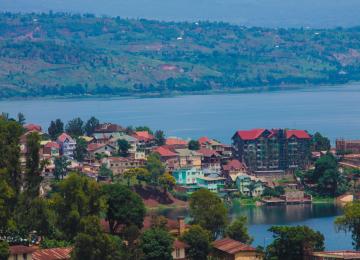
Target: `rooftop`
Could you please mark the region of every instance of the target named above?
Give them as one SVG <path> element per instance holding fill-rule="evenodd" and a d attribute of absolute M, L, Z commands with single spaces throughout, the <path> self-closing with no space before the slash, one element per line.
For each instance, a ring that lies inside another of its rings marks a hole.
<path fill-rule="evenodd" d="M 70 259 L 70 255 L 72 250 L 72 248 L 68 247 L 66 248 L 58 248 L 42 249 L 35 251 L 32 255 L 32 259 L 35 260 L 65 260 Z"/>
<path fill-rule="evenodd" d="M 229 238 L 225 238 L 223 239 L 217 240 L 213 242 L 213 247 L 221 251 L 225 252 L 229 254 L 235 254 L 239 252 L 248 251 L 256 251 L 256 249 L 252 247 L 251 246 Z"/>

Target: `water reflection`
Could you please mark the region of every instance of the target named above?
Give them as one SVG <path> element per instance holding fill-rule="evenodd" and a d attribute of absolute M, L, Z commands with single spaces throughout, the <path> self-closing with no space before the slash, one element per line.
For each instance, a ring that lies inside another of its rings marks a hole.
<path fill-rule="evenodd" d="M 239 203 L 235 203 L 230 211 L 231 217 L 233 218 L 240 215 L 244 215 L 248 218 L 249 224 L 274 224 L 272 225 L 290 224 L 296 222 L 304 221 L 308 219 L 315 218 L 333 217 L 342 214 L 342 209 L 334 204 L 316 204 L 294 205 L 267 206 L 257 207 L 251 206 L 243 207 L 238 204 Z"/>
<path fill-rule="evenodd" d="M 336 232 L 334 224 L 335 217 L 342 214 L 342 208 L 334 204 L 293 205 L 269 206 L 256 207 L 254 206 L 242 206 L 235 201 L 229 213 L 230 218 L 243 215 L 248 218 L 249 228 L 250 235 L 254 238 L 253 246 L 267 246 L 272 240 L 272 233 L 268 232 L 269 228 L 274 225 L 306 225 L 313 229 L 321 232 L 325 238 L 325 248 L 328 250 L 347 250 L 352 249 L 351 239 L 351 235 L 343 232 Z M 172 219 L 176 219 L 179 216 L 185 216 L 189 221 L 188 210 L 184 208 L 173 208 L 169 209 L 162 209 L 157 212 Z"/>

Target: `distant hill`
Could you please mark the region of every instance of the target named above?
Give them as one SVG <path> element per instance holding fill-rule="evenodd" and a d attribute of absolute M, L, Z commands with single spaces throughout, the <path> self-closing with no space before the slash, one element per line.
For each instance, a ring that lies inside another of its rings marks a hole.
<path fill-rule="evenodd" d="M 63 95 L 91 95 L 106 94 L 129 95 L 136 94 L 226 90 L 250 88 L 263 89 L 274 87 L 307 84 L 337 84 L 360 79 L 360 27 L 345 29 L 280 29 L 248 28 L 222 23 L 201 22 L 197 23 L 180 23 L 100 17 L 92 15 L 72 15 L 56 13 L 42 14 L 20 14 L 2 13 L 0 19 L 0 98 L 15 97 Z"/>

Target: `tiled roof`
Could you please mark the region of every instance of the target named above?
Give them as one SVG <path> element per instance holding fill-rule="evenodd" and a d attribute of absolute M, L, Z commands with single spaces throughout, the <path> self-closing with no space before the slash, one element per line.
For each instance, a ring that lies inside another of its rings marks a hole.
<path fill-rule="evenodd" d="M 187 145 L 188 143 L 188 142 L 179 138 L 167 138 L 166 141 L 166 145 Z"/>
<path fill-rule="evenodd" d="M 229 254 L 235 254 L 242 251 L 256 251 L 256 249 L 251 246 L 229 238 L 225 238 L 223 239 L 217 240 L 212 243 L 213 247 L 221 251 L 225 252 Z"/>
<path fill-rule="evenodd" d="M 200 156 L 201 154 L 195 151 L 188 149 L 175 149 L 175 152 L 179 154 L 179 156 Z"/>
<path fill-rule="evenodd" d="M 42 249 L 35 251 L 32 255 L 32 259 L 35 260 L 65 260 L 70 259 L 70 255 L 72 250 L 73 249 L 69 247 L 67 248 L 58 248 Z"/>
<path fill-rule="evenodd" d="M 60 147 L 58 143 L 54 142 L 49 142 L 43 147 L 50 148 L 55 148 L 59 149 Z"/>
<path fill-rule="evenodd" d="M 70 136 L 66 133 L 62 133 L 58 138 L 57 140 L 60 142 L 62 142 L 62 143 L 67 139 L 71 142 L 75 141 L 70 137 L 72 136 Z"/>
<path fill-rule="evenodd" d="M 245 168 L 244 165 L 238 160 L 234 159 L 230 161 L 225 165 L 224 164 L 223 169 L 226 171 L 236 170 L 240 170 Z"/>
<path fill-rule="evenodd" d="M 266 129 L 254 129 L 250 130 L 241 130 L 236 133 L 241 139 L 246 140 L 253 140 L 259 138 L 264 131 L 266 131 Z"/>
<path fill-rule="evenodd" d="M 153 140 L 154 138 L 154 136 L 147 131 L 136 131 L 134 135 L 136 136 L 133 136 L 139 140 L 143 140 L 146 141 Z"/>
<path fill-rule="evenodd" d="M 102 147 L 106 146 L 106 144 L 93 143 L 89 143 L 91 144 L 88 144 L 87 149 L 89 151 L 94 151 Z"/>
<path fill-rule="evenodd" d="M 331 251 L 317 252 L 313 252 L 312 255 L 314 256 L 318 256 L 326 258 L 337 259 L 360 259 L 360 251 L 341 250 L 339 251 Z"/>
<path fill-rule="evenodd" d="M 42 130 L 41 126 L 36 124 L 28 124 L 23 127 L 28 131 L 34 131 L 41 132 Z"/>
<path fill-rule="evenodd" d="M 162 147 L 156 147 L 158 148 L 154 149 L 154 152 L 159 154 L 162 157 L 173 157 L 177 156 L 177 154 L 173 152 L 166 148 Z"/>
<path fill-rule="evenodd" d="M 201 144 L 208 142 L 209 142 L 210 139 L 207 137 L 202 137 L 198 139 L 198 142 Z"/>
<path fill-rule="evenodd" d="M 123 131 L 123 128 L 120 126 L 116 124 L 108 123 L 104 123 L 99 125 L 95 128 L 95 132 L 98 133 L 107 133 Z"/>
<path fill-rule="evenodd" d="M 288 139 L 294 136 L 300 139 L 309 139 L 311 138 L 309 134 L 304 130 L 287 130 L 286 133 L 286 138 L 288 138 Z"/>
<path fill-rule="evenodd" d="M 27 254 L 32 253 L 35 251 L 36 251 L 36 249 L 35 247 L 31 247 L 22 245 L 13 245 L 15 246 L 10 246 L 10 254 L 13 255 Z"/>

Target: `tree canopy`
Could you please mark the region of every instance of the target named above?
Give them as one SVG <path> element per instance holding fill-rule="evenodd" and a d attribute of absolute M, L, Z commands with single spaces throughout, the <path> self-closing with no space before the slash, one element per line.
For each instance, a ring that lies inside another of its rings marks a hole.
<path fill-rule="evenodd" d="M 324 251 L 324 236 L 320 232 L 312 230 L 312 229 L 306 226 L 273 226 L 268 230 L 273 233 L 274 240 L 266 249 L 266 258 L 274 260 L 290 259 L 295 260 L 303 260 L 310 252 L 317 251 Z"/>
<path fill-rule="evenodd" d="M 192 260 L 206 260 L 211 249 L 211 233 L 203 228 L 199 225 L 193 225 L 182 235 L 181 239 L 190 247 L 186 250 L 188 258 Z"/>
<path fill-rule="evenodd" d="M 239 216 L 228 226 L 227 227 L 225 231 L 225 235 L 233 239 L 241 242 L 247 244 L 251 244 L 253 240 L 250 236 L 246 225 L 247 223 L 247 218 L 244 216 Z"/>
<path fill-rule="evenodd" d="M 190 210 L 189 212 L 194 224 L 197 224 L 211 232 L 214 239 L 218 236 L 222 234 L 227 223 L 227 210 L 225 206 L 219 197 L 214 193 L 206 189 L 200 189 L 190 195 Z"/>
<path fill-rule="evenodd" d="M 173 243 L 174 239 L 166 230 L 159 228 L 152 228 L 147 230 L 142 234 L 140 238 L 140 242 L 139 246 L 143 254 L 141 259 L 146 260 L 171 260 L 172 258 Z"/>
<path fill-rule="evenodd" d="M 353 241 L 353 244 L 356 250 L 360 250 L 360 202 L 358 201 L 354 201 L 356 202 L 349 203 L 345 205 L 344 211 L 344 215 L 337 218 L 335 222 L 337 226 L 339 229 L 351 232 Z"/>

